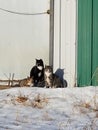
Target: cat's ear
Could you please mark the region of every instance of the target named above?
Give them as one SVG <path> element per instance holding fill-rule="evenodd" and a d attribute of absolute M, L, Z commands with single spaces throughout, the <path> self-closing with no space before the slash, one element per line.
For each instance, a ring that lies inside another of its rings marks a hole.
<path fill-rule="evenodd" d="M 31 77 L 27 76 L 27 80 L 28 79 Z"/>
<path fill-rule="evenodd" d="M 41 62 L 44 62 L 42 61 L 44 60 L 40 59 Z"/>
<path fill-rule="evenodd" d="M 35 59 L 37 64 L 38 60 L 38 59 Z"/>

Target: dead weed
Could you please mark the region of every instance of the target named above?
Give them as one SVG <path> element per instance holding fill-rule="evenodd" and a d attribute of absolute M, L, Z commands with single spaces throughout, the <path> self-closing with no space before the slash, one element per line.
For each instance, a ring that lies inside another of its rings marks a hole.
<path fill-rule="evenodd" d="M 35 96 L 34 100 L 32 102 L 32 106 L 35 108 L 39 108 L 40 109 L 44 107 L 46 104 L 47 106 L 48 100 L 49 99 L 39 94 L 36 96 Z"/>
<path fill-rule="evenodd" d="M 14 97 L 13 96 L 11 100 L 12 104 L 16 105 L 19 104 L 26 106 L 30 106 L 34 108 L 39 108 L 40 109 L 44 108 L 47 104 L 49 99 L 47 98 L 46 97 L 46 96 L 39 94 L 35 95 L 35 96 L 32 100 L 28 97 L 30 96 L 26 96 L 20 93 L 19 96 Z"/>

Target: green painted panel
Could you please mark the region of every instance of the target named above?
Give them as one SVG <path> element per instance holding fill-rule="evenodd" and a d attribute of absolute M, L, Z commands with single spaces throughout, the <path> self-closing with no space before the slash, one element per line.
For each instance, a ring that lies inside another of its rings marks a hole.
<path fill-rule="evenodd" d="M 98 85 L 98 0 L 93 0 L 93 42 L 92 57 L 92 85 Z"/>
<path fill-rule="evenodd" d="M 78 52 L 77 63 L 78 61 L 77 70 L 77 77 L 78 79 L 77 78 L 78 83 L 77 81 L 78 86 L 88 86 L 90 82 L 91 78 L 91 50 L 92 46 L 91 48 L 92 38 L 92 0 L 78 0 L 78 50 L 77 54 Z"/>

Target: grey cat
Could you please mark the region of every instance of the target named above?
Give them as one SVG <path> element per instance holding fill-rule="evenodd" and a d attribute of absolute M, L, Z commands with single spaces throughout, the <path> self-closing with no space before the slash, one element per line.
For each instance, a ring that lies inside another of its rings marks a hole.
<path fill-rule="evenodd" d="M 63 86 L 63 84 L 59 77 L 53 73 L 53 70 L 51 66 L 47 65 L 46 65 L 44 70 L 44 74 L 45 86 L 47 88 L 60 88 L 58 87 L 62 88 Z"/>

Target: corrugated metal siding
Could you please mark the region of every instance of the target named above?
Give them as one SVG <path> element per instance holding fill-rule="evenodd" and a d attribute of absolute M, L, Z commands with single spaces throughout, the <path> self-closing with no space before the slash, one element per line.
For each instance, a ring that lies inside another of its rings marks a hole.
<path fill-rule="evenodd" d="M 91 50 L 92 46 L 91 48 L 92 38 L 92 0 L 78 0 L 78 56 L 77 54 L 78 58 L 77 57 L 78 61 L 77 75 L 78 79 L 78 86 L 84 86 L 89 85 L 89 83 L 91 79 Z"/>
<path fill-rule="evenodd" d="M 78 0 L 78 69 L 77 73 L 78 81 L 78 86 L 85 86 L 94 85 L 98 85 L 98 52 L 98 19 L 98 0 Z"/>
<path fill-rule="evenodd" d="M 92 77 L 93 75 L 92 80 L 92 85 L 98 85 L 98 0 L 93 0 L 93 53 L 92 58 L 93 56 L 92 65 Z"/>

